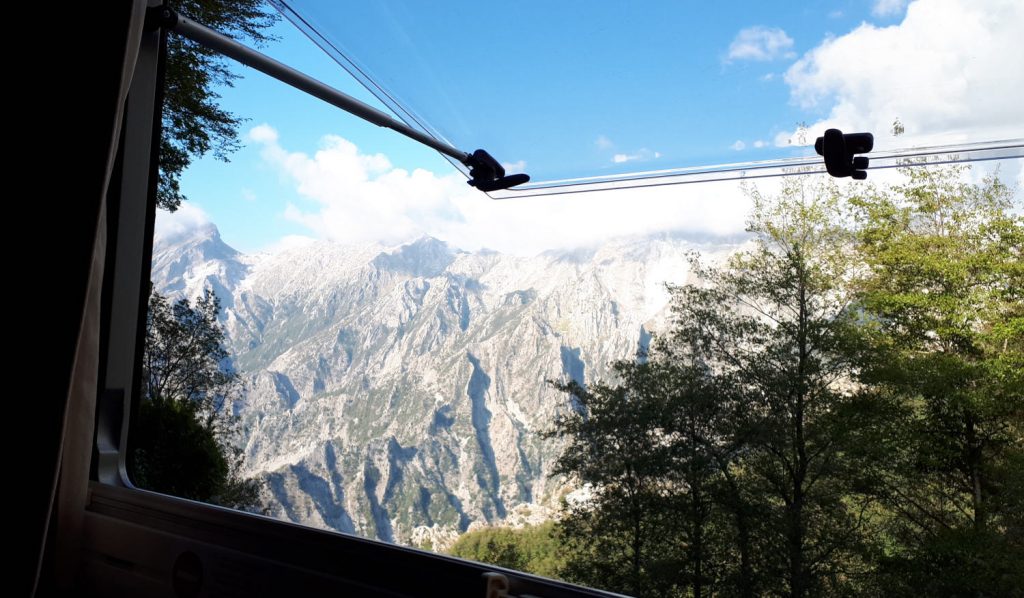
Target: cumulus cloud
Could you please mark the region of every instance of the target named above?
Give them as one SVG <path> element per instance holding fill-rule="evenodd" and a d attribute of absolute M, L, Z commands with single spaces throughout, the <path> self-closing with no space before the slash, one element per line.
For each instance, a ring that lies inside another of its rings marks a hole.
<path fill-rule="evenodd" d="M 502 166 L 505 170 L 507 174 L 521 173 L 525 172 L 526 166 L 526 162 L 523 160 L 519 160 L 511 163 L 502 162 Z"/>
<path fill-rule="evenodd" d="M 844 35 L 825 40 L 794 63 L 784 75 L 794 103 L 803 108 L 828 115 L 809 125 L 805 143 L 811 143 L 826 128 L 875 132 L 877 150 L 895 146 L 955 144 L 971 141 L 1024 137 L 1024 54 L 1021 50 L 1020 35 L 1024 28 L 1024 3 L 1017 0 L 917 0 L 909 5 L 902 23 L 882 28 L 866 23 Z M 775 138 L 776 145 L 787 145 L 797 137 L 793 131 L 781 131 Z M 898 115 L 906 130 L 898 139 L 887 134 Z"/>
<path fill-rule="evenodd" d="M 661 158 L 661 153 L 657 151 L 653 151 L 646 148 L 642 148 L 632 154 L 618 153 L 612 156 L 611 162 L 618 164 L 634 161 L 641 161 Z"/>
<path fill-rule="evenodd" d="M 260 133 L 249 138 L 261 138 L 261 156 L 292 183 L 301 199 L 285 207 L 285 218 L 304 225 L 312 236 L 356 244 L 371 242 L 395 244 L 428 234 L 465 250 L 486 248 L 528 256 L 544 250 L 594 244 L 611 237 L 673 230 L 705 235 L 732 235 L 742 233 L 749 203 L 736 182 L 618 190 L 574 195 L 536 197 L 495 201 L 468 186 L 459 173 L 443 175 L 419 169 L 410 172 L 393 166 L 382 154 L 363 154 L 354 144 L 338 136 L 325 136 L 319 149 L 311 154 L 282 147 L 272 129 L 260 127 Z M 302 238 L 285 240 L 271 249 L 276 251 L 308 240 Z M 659 153 L 647 150 L 652 158 Z"/>
<path fill-rule="evenodd" d="M 300 152 L 289 152 L 279 144 L 276 132 L 264 124 L 250 132 L 250 138 L 262 145 L 261 157 L 278 168 L 295 183 L 297 192 L 313 206 L 289 204 L 284 213 L 286 218 L 305 226 L 319 237 L 351 242 L 398 242 L 422 232 L 422 228 L 458 217 L 458 211 L 452 202 L 454 197 L 474 192 L 457 173 L 441 177 L 422 169 L 410 171 L 394 167 L 384 154 L 362 154 L 353 143 L 341 137 L 330 135 L 323 138 L 320 149 L 312 155 Z"/>
<path fill-rule="evenodd" d="M 760 140 L 755 140 L 753 143 L 753 147 L 758 149 L 766 147 L 768 145 L 766 141 L 762 140 L 758 139 Z"/>
<path fill-rule="evenodd" d="M 744 60 L 767 61 L 794 56 L 792 49 L 794 42 L 782 29 L 759 26 L 755 26 L 740 30 L 731 43 L 726 57 L 726 61 Z"/>
<path fill-rule="evenodd" d="M 157 210 L 154 232 L 154 240 L 159 241 L 168 241 L 192 234 L 197 230 L 210 225 L 211 221 L 209 217 L 203 209 L 191 201 L 182 202 L 174 213 L 163 210 Z"/>
<path fill-rule="evenodd" d="M 891 17 L 900 14 L 906 6 L 909 0 L 875 0 L 872 7 L 872 14 L 878 17 Z"/>
<path fill-rule="evenodd" d="M 253 127 L 249 132 L 248 136 L 250 140 L 259 143 L 275 143 L 278 139 L 278 135 L 276 130 L 268 124 L 264 123 Z"/>
<path fill-rule="evenodd" d="M 729 146 L 731 150 L 740 151 L 746 148 L 746 144 L 743 140 L 738 140 Z"/>

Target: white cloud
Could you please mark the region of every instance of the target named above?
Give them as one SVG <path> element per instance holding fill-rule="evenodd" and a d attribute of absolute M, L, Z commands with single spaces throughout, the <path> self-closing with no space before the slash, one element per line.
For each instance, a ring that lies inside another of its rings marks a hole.
<path fill-rule="evenodd" d="M 441 175 L 423 170 L 408 171 L 393 167 L 384 155 L 363 155 L 351 142 L 336 136 L 325 137 L 319 150 L 312 154 L 290 151 L 281 146 L 271 130 L 262 130 L 262 157 L 293 183 L 301 199 L 285 208 L 285 218 L 307 227 L 312 236 L 356 244 L 371 242 L 399 243 L 427 234 L 469 251 L 483 247 L 527 256 L 544 250 L 593 244 L 611 237 L 674 230 L 698 234 L 729 235 L 742 233 L 749 202 L 735 182 L 629 189 L 592 193 L 494 201 L 467 185 L 464 177 L 456 173 Z M 268 250 L 277 251 L 308 240 L 302 238 L 283 240 Z M 645 149 L 651 157 L 658 153 Z"/>
<path fill-rule="evenodd" d="M 775 73 L 771 72 L 768 72 L 760 77 L 760 80 L 764 82 L 769 82 L 775 79 Z"/>
<path fill-rule="evenodd" d="M 297 193 L 315 203 L 313 210 L 290 204 L 284 214 L 287 219 L 303 224 L 319 236 L 349 242 L 381 241 L 386 242 L 402 241 L 417 233 L 424 223 L 447 219 L 457 213 L 449 197 L 474 192 L 454 175 L 439 177 L 425 170 L 417 169 L 411 172 L 394 167 L 384 154 L 363 154 L 350 142 L 338 136 L 323 137 L 321 148 L 312 156 L 299 152 L 288 152 L 278 144 L 276 135 L 267 135 L 265 130 L 259 137 L 263 143 L 262 157 L 278 167 L 297 184 Z"/>
<path fill-rule="evenodd" d="M 766 141 L 762 140 L 757 140 L 753 142 L 753 147 L 759 149 L 767 146 L 768 145 Z"/>
<path fill-rule="evenodd" d="M 831 19 L 835 19 L 840 18 L 844 16 L 844 12 L 841 10 L 833 10 L 829 12 L 827 16 Z"/>
<path fill-rule="evenodd" d="M 248 136 L 250 140 L 259 143 L 275 143 L 278 139 L 278 135 L 276 130 L 268 124 L 264 123 L 252 128 L 249 132 Z"/>
<path fill-rule="evenodd" d="M 917 0 L 909 5 L 902 23 L 884 28 L 865 23 L 847 34 L 826 40 L 800 58 L 784 75 L 795 105 L 829 115 L 809 125 L 805 143 L 811 143 L 827 128 L 833 127 L 848 131 L 870 131 L 876 135 L 876 150 L 894 146 L 951 144 L 969 141 L 1005 139 L 1024 136 L 1024 56 L 1019 39 L 1024 28 L 1024 3 L 1019 0 Z M 888 134 L 897 115 L 906 128 L 905 134 L 895 139 Z M 776 145 L 785 145 L 796 136 L 792 131 L 782 131 L 775 139 Z"/>
<path fill-rule="evenodd" d="M 909 0 L 875 0 L 872 9 L 872 14 L 877 17 L 891 17 L 899 15 L 903 11 Z"/>
<path fill-rule="evenodd" d="M 599 135 L 595 141 L 595 146 L 599 149 L 605 150 L 610 149 L 614 147 L 614 143 L 605 135 Z"/>
<path fill-rule="evenodd" d="M 631 154 L 619 153 L 612 156 L 611 162 L 618 164 L 633 161 L 642 161 L 660 158 L 663 155 L 657 151 L 653 151 L 647 148 L 642 148 Z"/>
<path fill-rule="evenodd" d="M 287 236 L 266 250 L 276 252 L 309 243 L 312 236 L 356 244 L 379 242 L 393 245 L 427 234 L 466 250 L 486 248 L 519 255 L 532 255 L 544 250 L 594 245 L 613 237 L 675 230 L 698 235 L 741 235 L 750 204 L 737 181 L 624 189 L 578 194 L 494 200 L 468 186 L 459 173 L 441 175 L 423 170 L 408 171 L 393 167 L 384 155 L 363 155 L 351 142 L 336 136 L 326 136 L 316 153 L 290 152 L 276 141 L 263 143 L 262 156 L 289 180 L 303 199 L 287 207 L 285 217 L 309 228 L 310 236 Z M 179 212 L 195 226 L 209 221 L 198 207 L 186 203 Z M 872 182 L 882 184 L 900 181 L 902 175 L 893 168 L 870 174 Z M 764 193 L 774 193 L 783 181 L 779 178 L 757 180 L 756 184 Z M 1006 180 L 1020 180 L 1019 171 L 1003 173 Z M 839 185 L 858 185 L 862 183 L 845 179 Z M 163 213 L 158 225 L 169 215 Z"/>
<path fill-rule="evenodd" d="M 286 235 L 262 250 L 265 253 L 275 254 L 280 253 L 294 249 L 303 247 L 316 242 L 316 238 L 302 235 Z"/>
<path fill-rule="evenodd" d="M 519 160 L 512 163 L 502 163 L 502 167 L 506 170 L 506 174 L 510 174 L 521 173 L 525 172 L 526 166 L 526 162 L 523 160 Z"/>
<path fill-rule="evenodd" d="M 182 202 L 174 213 L 163 210 L 157 210 L 154 232 L 154 239 L 168 241 L 192 233 L 202 227 L 210 225 L 211 220 L 204 210 L 192 201 Z"/>
<path fill-rule="evenodd" d="M 241 196 L 243 200 L 250 202 L 255 201 L 257 198 L 255 192 L 248 188 L 243 188 L 241 191 Z"/>
<path fill-rule="evenodd" d="M 741 30 L 730 44 L 726 59 L 730 61 L 735 60 L 744 60 L 767 61 L 794 56 L 792 49 L 794 42 L 782 29 L 759 26 L 755 26 Z"/>
<path fill-rule="evenodd" d="M 740 151 L 746 148 L 746 144 L 743 140 L 738 140 L 729 146 L 731 150 Z"/>

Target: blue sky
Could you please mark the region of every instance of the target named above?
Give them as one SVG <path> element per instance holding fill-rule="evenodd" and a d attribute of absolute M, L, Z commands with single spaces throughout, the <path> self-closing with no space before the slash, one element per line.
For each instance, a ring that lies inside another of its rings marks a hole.
<path fill-rule="evenodd" d="M 265 122 L 277 129 L 282 143 L 309 151 L 316 150 L 325 134 L 342 135 L 368 151 L 384 153 L 396 166 L 410 169 L 419 167 L 441 172 L 454 170 L 439 154 L 390 131 L 378 128 L 247 67 L 234 63 L 232 69 L 243 76 L 232 87 L 219 89 L 221 106 L 247 120 L 241 127 L 243 147 L 225 163 L 208 156 L 195 162 L 182 177 L 182 189 L 192 202 L 199 205 L 219 227 L 223 236 L 243 251 L 258 250 L 287 235 L 310 234 L 307 228 L 284 217 L 284 208 L 289 201 L 302 201 L 293 182 L 261 156 L 261 146 L 249 140 L 248 131 Z M 272 32 L 280 39 L 261 50 L 282 62 L 375 106 L 382 107 L 376 99 L 291 24 L 281 20 Z"/>
<path fill-rule="evenodd" d="M 546 179 L 773 158 L 810 150 L 790 144 L 795 122 L 806 122 L 813 133 L 830 125 L 883 132 L 898 115 L 909 130 L 898 142 L 926 144 L 1024 136 L 1006 124 L 1022 125 L 1024 56 L 1017 39 L 1024 26 L 1024 9 L 1014 0 L 918 0 L 909 5 L 901 0 L 841 0 L 833 2 L 629 3 L 630 11 L 607 2 L 518 3 L 500 16 L 493 30 L 471 29 L 474 2 L 446 3 L 444 12 L 420 2 L 369 2 L 341 8 L 332 3 L 295 3 L 329 36 L 407 105 L 462 149 L 484 147 L 510 166 Z M 247 252 L 271 248 L 283 239 L 330 238 L 345 242 L 398 242 L 427 233 L 469 250 L 484 246 L 521 253 L 599 241 L 602 237 L 673 229 L 705 234 L 733 234 L 741 231 L 747 204 L 736 183 L 625 190 L 575 196 L 494 201 L 470 189 L 442 156 L 388 130 L 375 127 L 240 65 L 241 81 L 221 91 L 223 107 L 249 120 L 242 127 L 244 147 L 227 164 L 208 158 L 197 161 L 184 175 L 181 186 L 191 202 L 176 218 L 215 221 L 227 243 Z M 282 20 L 266 53 L 358 98 L 379 105 L 373 97 L 291 24 Z M 1006 167 L 1012 180 L 1020 179 L 1018 163 Z"/>

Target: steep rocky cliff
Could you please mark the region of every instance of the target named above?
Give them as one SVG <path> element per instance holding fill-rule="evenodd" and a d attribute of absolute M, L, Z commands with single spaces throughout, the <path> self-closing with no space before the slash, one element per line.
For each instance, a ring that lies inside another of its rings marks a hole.
<path fill-rule="evenodd" d="M 404 543 L 445 540 L 476 522 L 496 522 L 524 512 L 524 506 L 554 506 L 564 483 L 548 476 L 560 446 L 539 436 L 559 414 L 574 408 L 572 399 L 550 389 L 545 380 L 570 377 L 584 383 L 607 375 L 608 362 L 632 357 L 664 319 L 669 297 L 664 283 L 688 281 L 687 251 L 697 250 L 714 260 L 736 248 L 732 243 L 697 243 L 670 236 L 614 240 L 600 247 L 524 258 L 483 251 L 468 254 L 429 237 L 398 247 L 353 247 L 322 241 L 272 255 L 244 256 L 224 244 L 210 224 L 188 235 L 158 239 L 154 252 L 154 282 L 164 293 L 192 296 L 208 285 L 221 296 L 234 364 L 246 381 L 245 395 L 233 407 L 243 424 L 248 472 L 267 479 L 273 514 L 293 521 Z"/>

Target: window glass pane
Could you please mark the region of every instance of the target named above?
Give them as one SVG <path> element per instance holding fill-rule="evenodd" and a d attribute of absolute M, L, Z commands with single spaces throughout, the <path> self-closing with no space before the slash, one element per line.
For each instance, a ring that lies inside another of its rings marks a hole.
<path fill-rule="evenodd" d="M 492 202 L 436 154 L 253 72 L 237 69 L 245 77 L 217 90 L 219 107 L 243 119 L 231 162 L 196 157 L 180 178 L 182 205 L 158 212 L 152 269 L 153 290 L 139 423 L 132 431 L 133 481 L 159 491 L 267 513 L 282 520 L 445 553 L 629 594 L 749 593 L 884 593 L 896 584 L 908 592 L 1008 594 L 1020 496 L 988 489 L 1018 487 L 1020 411 L 1014 405 L 1019 372 L 1021 160 L 987 160 L 962 169 L 946 164 L 969 150 L 946 148 L 922 164 L 893 157 L 866 182 L 792 175 L 795 165 L 772 164 L 766 178 L 610 189 Z M 707 8 L 613 12 L 603 7 L 509 13 L 504 23 L 526 22 L 534 33 L 469 28 L 467 17 L 396 4 L 288 6 L 353 47 L 386 89 L 408 82 L 426 129 L 467 148 L 482 146 L 550 177 L 631 172 L 668 157 L 683 159 L 665 167 L 715 164 L 747 151 L 765 158 L 791 158 L 808 149 L 775 145 L 768 132 L 729 149 L 739 130 L 780 132 L 806 109 L 789 104 L 793 66 L 853 34 L 887 35 L 911 22 L 923 0 L 898 9 L 852 4 L 811 18 L 804 8 L 712 16 Z M 924 144 L 987 142 L 1020 134 L 1008 103 L 995 118 L 1010 128 L 987 127 L 977 114 L 958 125 L 900 114 L 907 131 L 880 135 L 882 149 Z M 284 21 L 266 52 L 330 84 L 386 108 Z M 579 64 L 566 70 L 564 96 L 543 96 L 552 81 L 531 83 L 526 68 L 497 50 L 523 46 L 523 65 L 545 55 L 605 64 L 605 94 Z M 679 109 L 649 86 L 665 79 L 670 32 L 682 45 L 672 64 L 684 64 L 696 107 Z M 487 53 L 468 52 L 461 69 L 441 50 L 481 47 L 492 36 L 492 63 L 522 76 L 505 80 L 483 67 Z M 585 137 L 566 108 L 585 100 L 599 103 Z M 776 93 L 749 99 L 739 78 L 768 74 Z M 718 103 L 751 120 L 703 122 L 694 113 Z M 463 106 L 484 106 L 501 82 L 511 95 L 492 118 Z M 970 578 L 942 574 L 933 563 L 987 562 Z M 959 459 L 984 430 L 983 464 L 968 471 Z M 591 34 L 550 39 L 574 13 Z M 695 25 L 719 18 L 735 26 L 717 48 L 712 28 Z M 379 38 L 341 28 L 373 22 Z M 786 28 L 786 40 L 770 30 L 742 33 L 756 24 Z M 617 131 L 663 134 L 664 145 Z M 536 126 L 535 145 L 511 134 Z M 667 133 L 692 127 L 693 145 Z M 923 93 L 919 115 L 942 102 Z M 611 47 L 591 55 L 603 30 Z M 617 162 L 615 152 L 652 152 Z M 646 37 L 654 63 L 642 61 Z M 784 117 L 762 108 L 770 98 Z M 1017 73 L 999 79 L 1012 90 Z"/>
<path fill-rule="evenodd" d="M 339 9 L 334 3 L 311 0 L 282 0 L 273 4 L 406 122 L 468 151 L 483 147 L 513 170 L 529 172 L 531 189 L 569 180 L 628 185 L 642 172 L 663 176 L 737 163 L 793 164 L 815 155 L 812 145 L 827 127 L 874 133 L 878 152 L 916 153 L 925 147 L 985 144 L 1002 156 L 1020 156 L 1024 127 L 1024 109 L 1018 99 L 1024 91 L 1024 55 L 1018 49 L 1017 34 L 1024 25 L 1024 8 L 1013 0 L 804 3 L 785 2 L 691 3 L 647 1 L 624 4 L 592 2 L 514 2 L 486 8 L 475 2 L 446 3 L 444 8 L 416 1 L 369 2 Z"/>

